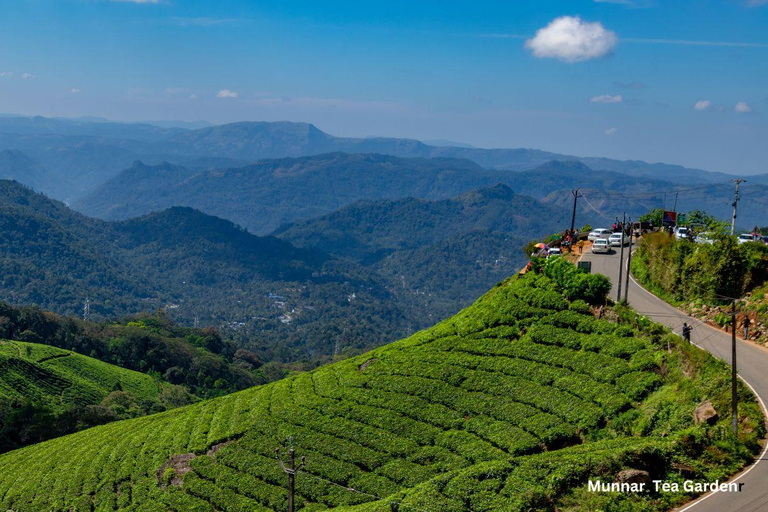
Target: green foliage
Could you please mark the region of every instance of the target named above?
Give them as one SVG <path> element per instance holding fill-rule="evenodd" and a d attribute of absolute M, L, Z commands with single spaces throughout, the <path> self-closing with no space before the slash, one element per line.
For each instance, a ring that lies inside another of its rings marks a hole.
<path fill-rule="evenodd" d="M 677 240 L 664 233 L 652 233 L 642 238 L 633 261 L 633 272 L 643 281 L 676 301 L 690 301 L 701 300 L 711 303 L 727 302 L 731 297 L 738 298 L 748 291 L 763 284 L 768 278 L 768 247 L 757 243 L 737 244 L 732 236 L 717 236 L 714 244 L 695 244 L 687 240 Z"/>
<path fill-rule="evenodd" d="M 0 338 L 30 340 L 86 355 L 114 365 L 159 377 L 171 384 L 183 386 L 193 394 L 204 398 L 215 396 L 242 389 L 267 380 L 252 371 L 261 364 L 256 354 L 243 350 L 238 351 L 233 342 L 224 340 L 216 330 L 210 328 L 196 329 L 177 326 L 165 313 L 143 314 L 116 322 L 93 323 L 59 316 L 33 307 L 18 308 L 0 302 Z"/>
<path fill-rule="evenodd" d="M 638 222 L 650 222 L 653 227 L 658 228 L 662 227 L 663 216 L 664 208 L 656 208 L 638 217 Z"/>
<path fill-rule="evenodd" d="M 0 341 L 0 414 L 1 452 L 112 421 L 140 416 L 191 403 L 195 398 L 182 388 L 158 382 L 148 375 L 118 367 L 72 352 L 44 345 L 10 341 Z"/>
<path fill-rule="evenodd" d="M 734 470 L 746 461 L 763 432 L 762 415 L 743 388 L 743 415 L 751 430 L 739 441 L 710 436 L 720 425 L 694 427 L 690 412 L 701 399 L 712 398 L 718 410 L 726 410 L 727 369 L 693 346 L 672 344 L 672 352 L 662 351 L 657 339 L 637 331 L 627 310 L 617 314 L 620 324 L 595 319 L 584 302 L 571 302 L 556 290 L 565 287 L 553 279 L 570 279 L 568 271 L 553 267 L 550 276 L 530 273 L 501 283 L 464 311 L 426 331 L 368 353 L 272 383 L 156 415 L 112 423 L 0 456 L 0 505 L 10 509 L 65 509 L 86 507 L 118 509 L 165 508 L 189 510 L 282 510 L 286 507 L 285 475 L 275 460 L 275 448 L 293 446 L 308 463 L 296 476 L 297 504 L 303 509 L 389 510 L 389 502 L 423 510 L 526 510 L 553 507 L 578 494 L 590 475 L 612 480 L 625 465 L 647 470 L 655 477 L 675 478 L 674 463 L 700 457 L 695 470 L 708 477 Z M 135 400 L 124 391 L 113 391 L 104 404 L 129 413 Z M 646 509 L 664 509 L 681 495 L 647 503 Z M 716 444 L 718 457 L 706 458 Z M 694 380 L 685 379 L 682 372 L 694 372 Z"/>
<path fill-rule="evenodd" d="M 610 280 L 605 276 L 598 274 L 589 274 L 563 259 L 556 258 L 549 261 L 545 268 L 545 274 L 553 280 L 557 288 L 570 300 L 582 300 L 590 304 L 603 304 L 611 287 Z"/>

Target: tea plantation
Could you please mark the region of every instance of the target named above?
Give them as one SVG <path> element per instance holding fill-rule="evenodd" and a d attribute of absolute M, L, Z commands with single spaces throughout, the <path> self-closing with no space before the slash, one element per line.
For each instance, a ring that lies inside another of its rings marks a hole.
<path fill-rule="evenodd" d="M 307 464 L 296 476 L 297 508 L 305 510 L 404 511 L 516 510 L 567 508 L 589 501 L 597 509 L 622 504 L 635 509 L 666 509 L 687 497 L 679 495 L 587 495 L 585 488 L 589 476 L 612 480 L 621 469 L 639 469 L 668 480 L 721 477 L 745 465 L 764 431 L 761 412 L 748 391 L 742 388 L 742 439 L 727 436 L 727 422 L 694 426 L 692 412 L 700 401 L 710 399 L 718 411 L 728 411 L 728 371 L 722 364 L 626 309 L 610 310 L 598 321 L 586 301 L 569 299 L 581 285 L 598 300 L 605 283 L 557 264 L 540 275 L 527 274 L 499 284 L 471 307 L 428 330 L 363 355 L 266 385 L 160 414 L 108 424 L 0 456 L 0 506 L 15 510 L 94 510 L 259 511 L 287 509 L 286 477 L 275 459 L 275 448 L 292 445 Z"/>
<path fill-rule="evenodd" d="M 0 340 L 0 397 L 12 400 L 18 400 L 55 409 L 68 405 L 79 405 L 98 404 L 112 391 L 119 389 L 132 393 L 137 399 L 144 401 L 157 401 L 160 391 L 160 385 L 149 375 L 125 369 L 69 351 L 50 346 L 30 343 Z"/>

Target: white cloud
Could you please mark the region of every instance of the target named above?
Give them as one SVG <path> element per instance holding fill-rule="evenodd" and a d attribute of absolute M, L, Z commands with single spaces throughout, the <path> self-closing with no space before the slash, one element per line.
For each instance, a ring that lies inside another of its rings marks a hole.
<path fill-rule="evenodd" d="M 76 88 L 72 88 L 70 92 L 72 93 L 70 94 L 77 94 L 81 92 L 80 89 Z"/>
<path fill-rule="evenodd" d="M 748 113 L 752 112 L 752 110 L 749 105 L 745 102 L 739 102 L 735 105 L 734 109 L 736 113 Z"/>
<path fill-rule="evenodd" d="M 227 89 L 221 89 L 216 95 L 217 98 L 236 98 L 238 97 L 238 93 Z"/>
<path fill-rule="evenodd" d="M 191 99 L 196 99 L 199 97 L 195 94 L 192 94 L 188 97 Z"/>
<path fill-rule="evenodd" d="M 611 136 L 617 133 L 618 131 L 619 130 L 615 127 L 612 127 L 604 131 L 607 136 Z"/>
<path fill-rule="evenodd" d="M 704 111 L 711 110 L 712 108 L 712 102 L 709 100 L 698 100 L 694 105 L 694 110 L 700 111 Z"/>
<path fill-rule="evenodd" d="M 768 4 L 768 0 L 749 0 L 748 5 L 751 7 L 764 5 Z"/>
<path fill-rule="evenodd" d="M 531 50 L 536 58 L 555 58 L 565 62 L 580 62 L 609 55 L 619 39 L 614 32 L 605 29 L 600 22 L 585 22 L 579 17 L 564 16 L 553 20 L 545 27 L 537 31 L 536 36 L 526 41 L 525 47 Z"/>
<path fill-rule="evenodd" d="M 37 77 L 34 77 L 36 76 L 26 72 L 21 75 L 21 78 L 26 79 L 33 79 Z"/>
<path fill-rule="evenodd" d="M 623 99 L 622 95 L 616 95 L 614 96 L 607 94 L 596 96 L 590 99 L 590 102 L 595 103 L 622 103 Z"/>

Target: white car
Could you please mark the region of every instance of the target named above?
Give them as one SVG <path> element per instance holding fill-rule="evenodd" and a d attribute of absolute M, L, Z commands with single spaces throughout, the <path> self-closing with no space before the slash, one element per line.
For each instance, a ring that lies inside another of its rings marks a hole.
<path fill-rule="evenodd" d="M 694 241 L 699 244 L 714 244 L 714 240 L 711 233 L 705 233 L 707 232 L 699 234 L 695 237 Z"/>
<path fill-rule="evenodd" d="M 690 239 L 690 232 L 687 227 L 678 227 L 675 235 L 677 240 L 684 239 Z"/>
<path fill-rule="evenodd" d="M 558 247 L 553 247 L 548 249 L 548 257 L 561 255 L 561 249 Z"/>
<path fill-rule="evenodd" d="M 739 244 L 756 241 L 760 241 L 762 239 L 758 236 L 754 235 L 750 233 L 743 233 L 739 235 L 738 240 L 737 240 Z"/>
<path fill-rule="evenodd" d="M 594 253 L 610 253 L 610 246 L 609 241 L 603 238 L 599 238 L 594 241 L 592 247 L 591 251 Z"/>
<path fill-rule="evenodd" d="M 629 242 L 629 236 L 624 235 L 620 232 L 618 233 L 612 233 L 609 237 L 608 241 L 611 247 L 619 247 L 625 245 Z"/>
<path fill-rule="evenodd" d="M 599 228 L 592 231 L 588 234 L 588 240 L 593 242 L 599 239 L 608 239 L 612 232 L 610 229 Z"/>

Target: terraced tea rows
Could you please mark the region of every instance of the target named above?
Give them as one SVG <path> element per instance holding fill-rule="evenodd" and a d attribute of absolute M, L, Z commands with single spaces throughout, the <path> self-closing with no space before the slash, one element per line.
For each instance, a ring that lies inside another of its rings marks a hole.
<path fill-rule="evenodd" d="M 306 510 L 360 506 L 359 510 L 388 510 L 394 501 L 405 511 L 526 509 L 539 502 L 539 486 L 556 478 L 563 491 L 581 484 L 592 467 L 585 457 L 607 472 L 630 460 L 661 472 L 669 465 L 672 440 L 649 427 L 644 438 L 623 438 L 616 418 L 643 417 L 642 399 L 662 392 L 671 382 L 658 364 L 658 346 L 627 327 L 594 318 L 585 302 L 567 302 L 546 277 L 529 275 L 500 284 L 470 308 L 431 329 L 359 357 L 267 385 L 162 414 L 110 424 L 0 456 L 0 505 L 16 510 L 283 510 L 286 506 L 285 476 L 275 460 L 275 448 L 292 444 L 307 461 L 296 481 L 297 503 Z"/>
<path fill-rule="evenodd" d="M 160 391 L 158 383 L 148 375 L 117 367 L 76 353 L 45 345 L 3 340 L 0 344 L 0 396 L 15 400 L 25 401 L 54 408 L 66 405 L 84 405 L 98 403 L 112 391 L 118 388 L 131 393 L 141 400 L 156 400 Z"/>

